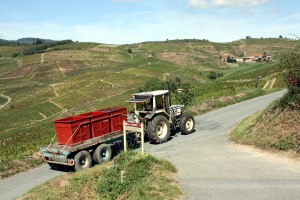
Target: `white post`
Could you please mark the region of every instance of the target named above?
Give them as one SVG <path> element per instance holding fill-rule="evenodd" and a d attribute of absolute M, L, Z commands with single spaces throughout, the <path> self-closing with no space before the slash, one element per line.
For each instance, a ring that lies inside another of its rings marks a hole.
<path fill-rule="evenodd" d="M 142 147 L 141 145 L 142 150 L 142 154 L 144 154 L 144 124 L 145 123 L 141 122 L 141 143 Z"/>
<path fill-rule="evenodd" d="M 121 183 L 123 183 L 125 178 L 125 171 L 122 170 L 120 173 L 121 175 Z"/>
<path fill-rule="evenodd" d="M 124 151 L 126 154 L 127 150 L 127 145 L 126 132 L 125 123 L 127 122 L 123 121 L 123 137 Z"/>

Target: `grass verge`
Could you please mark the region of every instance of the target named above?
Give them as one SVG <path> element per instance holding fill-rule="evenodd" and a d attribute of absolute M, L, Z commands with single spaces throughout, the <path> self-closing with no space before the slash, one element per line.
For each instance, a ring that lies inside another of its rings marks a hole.
<path fill-rule="evenodd" d="M 96 166 L 87 170 L 64 175 L 53 179 L 31 190 L 30 192 L 19 198 L 19 200 L 42 199 L 126 199 L 176 199 L 180 198 L 182 194 L 174 177 L 176 173 L 176 167 L 167 161 L 158 159 L 150 155 L 143 155 L 136 152 L 129 152 L 125 153 L 123 152 L 111 162 L 101 165 Z M 120 181 L 120 175 L 121 171 L 125 171 L 125 177 L 123 182 Z"/>
<path fill-rule="evenodd" d="M 300 149 L 300 131 L 299 127 L 300 115 L 300 110 L 287 107 L 283 109 L 278 106 L 278 102 L 276 102 L 263 111 L 255 114 L 249 117 L 244 120 L 234 129 L 230 135 L 230 139 L 236 142 L 249 145 L 253 145 L 262 148 L 289 151 L 289 150 L 297 152 L 299 155 Z"/>

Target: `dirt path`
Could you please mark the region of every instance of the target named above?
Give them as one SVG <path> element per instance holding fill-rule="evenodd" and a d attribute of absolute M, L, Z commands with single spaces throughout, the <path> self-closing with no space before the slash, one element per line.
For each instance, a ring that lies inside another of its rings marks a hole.
<path fill-rule="evenodd" d="M 231 45 L 234 49 L 236 51 L 237 55 L 240 55 L 239 51 L 237 50 L 235 46 Z"/>
<path fill-rule="evenodd" d="M 46 53 L 42 53 L 41 56 L 41 63 L 45 62 L 44 61 L 44 54 Z"/>
<path fill-rule="evenodd" d="M 270 88 L 271 89 L 272 89 L 277 80 L 275 77 L 273 80 L 272 78 L 272 82 Z"/>
<path fill-rule="evenodd" d="M 268 80 L 264 86 L 263 88 L 264 90 L 270 88 L 268 89 L 272 89 L 277 80 L 276 78 L 271 79 L 273 80 Z"/>
<path fill-rule="evenodd" d="M 65 78 L 64 70 L 65 71 L 59 64 L 56 60 L 56 63 L 60 71 Z"/>
<path fill-rule="evenodd" d="M 4 105 L 0 105 L 0 109 L 2 109 L 3 108 L 11 102 L 12 98 L 8 96 L 1 94 L 0 93 L 0 97 L 1 95 L 2 97 L 7 99 L 7 101 Z"/>
<path fill-rule="evenodd" d="M 48 84 L 53 88 L 54 92 L 54 93 L 56 97 L 60 97 L 60 96 L 57 92 L 55 88 L 55 85 L 57 84 Z"/>

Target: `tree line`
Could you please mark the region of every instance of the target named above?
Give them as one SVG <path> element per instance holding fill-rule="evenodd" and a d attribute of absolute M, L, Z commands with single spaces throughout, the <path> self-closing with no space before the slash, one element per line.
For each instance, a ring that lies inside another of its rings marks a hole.
<path fill-rule="evenodd" d="M 32 47 L 24 50 L 22 53 L 18 52 L 13 53 L 12 56 L 13 58 L 18 56 L 21 55 L 29 55 L 39 53 L 44 53 L 46 49 L 56 46 L 61 45 L 74 43 L 73 42 L 72 40 L 66 40 L 58 41 L 50 43 L 44 43 L 43 40 L 39 39 L 37 39 L 37 40 L 34 44 L 36 45 Z"/>

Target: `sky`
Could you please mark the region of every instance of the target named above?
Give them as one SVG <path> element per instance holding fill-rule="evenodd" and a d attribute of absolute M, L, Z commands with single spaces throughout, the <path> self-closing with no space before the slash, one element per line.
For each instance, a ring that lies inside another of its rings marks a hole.
<path fill-rule="evenodd" d="M 204 39 L 215 42 L 229 42 L 245 38 L 249 36 L 253 38 L 285 37 L 294 38 L 300 36 L 300 14 L 299 10 L 300 0 L 83 0 L 0 0 L 0 39 L 13 40 L 26 37 L 32 37 L 57 40 L 69 39 L 81 42 L 96 42 L 108 44 L 129 44 L 150 41 L 162 41 L 176 39 Z"/>

